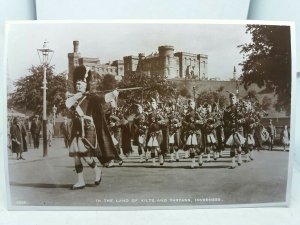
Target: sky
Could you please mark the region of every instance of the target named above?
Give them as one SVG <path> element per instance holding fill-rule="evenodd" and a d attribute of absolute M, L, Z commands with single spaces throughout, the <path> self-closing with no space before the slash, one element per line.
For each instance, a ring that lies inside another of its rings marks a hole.
<path fill-rule="evenodd" d="M 245 25 L 225 24 L 218 25 L 214 24 L 156 24 L 152 23 L 148 24 L 125 24 L 73 23 L 24 23 L 22 24 L 11 24 L 8 26 L 6 43 L 7 53 L 7 74 L 10 81 L 14 81 L 24 76 L 28 75 L 28 69 L 32 65 L 39 65 L 39 58 L 37 54 L 37 49 L 42 47 L 44 41 L 47 40 L 51 49 L 55 51 L 52 59 L 51 64 L 55 66 L 55 72 L 58 73 L 68 70 L 68 61 L 67 54 L 73 51 L 73 40 L 79 40 L 79 51 L 82 57 L 98 57 L 101 63 L 106 63 L 110 61 L 123 59 L 123 56 L 132 55 L 137 55 L 141 52 L 147 55 L 158 50 L 158 46 L 163 45 L 173 45 L 175 52 L 188 52 L 198 54 L 208 54 L 208 78 L 218 77 L 224 80 L 232 78 L 233 68 L 235 65 L 237 69 L 237 74 L 241 74 L 241 68 L 239 65 L 243 60 L 243 56 L 239 53 L 240 49 L 236 47 L 241 44 L 247 43 L 251 40 L 251 36 L 245 33 Z"/>

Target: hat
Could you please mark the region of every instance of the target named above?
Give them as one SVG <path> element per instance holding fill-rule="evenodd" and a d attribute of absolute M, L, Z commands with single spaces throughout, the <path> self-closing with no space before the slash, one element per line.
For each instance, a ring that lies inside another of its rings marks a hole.
<path fill-rule="evenodd" d="M 76 67 L 73 73 L 73 83 L 75 90 L 76 88 L 76 83 L 79 81 L 86 82 L 86 73 L 87 71 L 85 66 L 83 65 L 79 65 L 81 66 Z"/>

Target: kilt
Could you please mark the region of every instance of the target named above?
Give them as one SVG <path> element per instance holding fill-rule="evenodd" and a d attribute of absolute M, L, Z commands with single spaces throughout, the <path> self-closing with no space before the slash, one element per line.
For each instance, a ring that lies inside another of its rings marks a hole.
<path fill-rule="evenodd" d="M 198 144 L 197 139 L 197 135 L 194 133 L 190 134 L 189 135 L 187 138 L 186 142 L 186 146 L 196 146 Z"/>
<path fill-rule="evenodd" d="M 247 141 L 247 145 L 254 146 L 255 145 L 255 141 L 254 138 L 252 134 L 248 134 Z"/>
<path fill-rule="evenodd" d="M 236 132 L 232 134 L 231 134 L 228 139 L 226 143 L 226 145 L 234 147 L 239 147 L 245 143 L 246 141 L 246 140 L 240 133 Z"/>
<path fill-rule="evenodd" d="M 147 147 L 160 147 L 160 145 L 162 142 L 162 131 L 157 131 L 155 132 L 151 132 L 149 135 L 149 139 L 147 143 Z"/>
<path fill-rule="evenodd" d="M 210 144 L 215 144 L 216 143 L 216 139 L 214 134 L 212 133 L 211 133 L 207 135 L 207 143 Z"/>
<path fill-rule="evenodd" d="M 74 137 L 69 148 L 69 156 L 72 157 L 76 157 L 74 156 L 81 157 L 97 157 L 101 154 L 100 149 L 98 145 L 97 139 L 97 135 L 96 130 L 94 126 L 90 125 L 91 126 L 85 126 L 84 131 L 85 129 L 85 137 L 81 137 L 79 136 Z"/>

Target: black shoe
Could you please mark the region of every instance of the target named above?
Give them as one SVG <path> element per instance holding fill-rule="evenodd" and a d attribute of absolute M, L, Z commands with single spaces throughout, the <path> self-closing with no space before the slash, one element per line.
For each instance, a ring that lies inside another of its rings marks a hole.
<path fill-rule="evenodd" d="M 230 166 L 229 169 L 235 169 L 237 167 L 235 166 Z"/>
<path fill-rule="evenodd" d="M 241 163 L 238 163 L 238 166 L 241 166 Z"/>
<path fill-rule="evenodd" d="M 101 183 L 102 177 L 102 175 L 98 181 L 95 181 L 95 185 L 97 186 Z"/>
<path fill-rule="evenodd" d="M 179 162 L 179 159 L 176 159 L 176 162 Z"/>
<path fill-rule="evenodd" d="M 218 158 L 214 158 L 215 162 L 217 159 Z"/>
<path fill-rule="evenodd" d="M 202 166 L 203 164 L 204 163 L 199 163 L 199 166 Z"/>
<path fill-rule="evenodd" d="M 20 158 L 20 159 L 25 160 L 25 158 L 21 157 Z"/>
<path fill-rule="evenodd" d="M 85 185 L 77 187 L 73 186 L 69 189 L 74 190 L 84 189 L 85 187 Z"/>
<path fill-rule="evenodd" d="M 123 162 L 124 161 L 120 161 L 119 164 L 119 166 L 122 166 Z"/>
<path fill-rule="evenodd" d="M 165 164 L 164 163 L 160 163 L 161 166 Z"/>

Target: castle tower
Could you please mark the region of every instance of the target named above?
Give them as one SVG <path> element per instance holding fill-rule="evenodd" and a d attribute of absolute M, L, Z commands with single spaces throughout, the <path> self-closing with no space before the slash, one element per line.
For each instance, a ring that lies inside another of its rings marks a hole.
<path fill-rule="evenodd" d="M 208 78 L 208 55 L 204 54 L 198 54 L 197 57 L 199 65 L 198 67 L 199 69 L 199 79 L 202 80 L 207 80 Z"/>
<path fill-rule="evenodd" d="M 143 61 L 145 58 L 145 54 L 143 53 L 139 53 L 138 56 L 138 63 L 136 71 L 138 72 L 142 72 L 144 68 L 143 67 Z"/>
<path fill-rule="evenodd" d="M 77 40 L 73 41 L 73 51 L 72 53 L 68 53 L 68 79 L 71 80 L 72 80 L 72 75 L 75 68 L 75 67 L 79 66 L 79 58 L 81 58 L 81 54 L 78 52 L 79 46 L 79 41 L 75 41 Z"/>
<path fill-rule="evenodd" d="M 169 45 L 165 45 L 163 46 L 159 46 L 158 50 L 161 63 L 161 68 L 162 74 L 163 76 L 168 78 L 168 79 L 176 77 L 176 74 L 177 76 L 175 65 L 176 67 L 176 61 L 174 57 L 174 47 Z"/>

